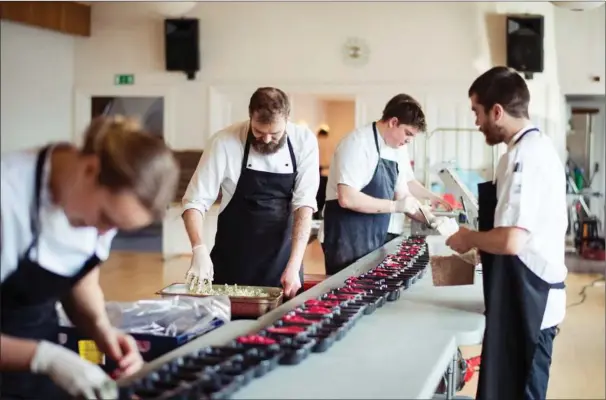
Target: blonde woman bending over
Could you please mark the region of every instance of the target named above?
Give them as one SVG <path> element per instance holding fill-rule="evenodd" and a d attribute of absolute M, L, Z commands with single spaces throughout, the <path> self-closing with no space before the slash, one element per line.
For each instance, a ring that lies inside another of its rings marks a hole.
<path fill-rule="evenodd" d="M 75 353 L 57 344 L 58 324 L 55 302 L 60 301 L 71 320 L 81 331 L 93 338 L 101 351 L 118 362 L 117 376 L 126 376 L 135 372 L 144 364 L 133 338 L 113 328 L 105 311 L 104 297 L 98 282 L 99 266 L 109 255 L 111 242 L 118 229 L 133 230 L 139 229 L 162 217 L 176 191 L 179 169 L 172 152 L 161 139 L 145 132 L 135 123 L 122 117 L 95 119 L 85 133 L 84 146 L 80 149 L 65 143 L 50 144 L 44 148 L 1 154 L 1 261 L 0 278 L 1 308 L 0 369 L 2 385 L 0 395 L 1 399 L 56 399 L 74 396 L 109 399 L 118 397 L 115 382 L 97 366 L 82 359 Z"/>

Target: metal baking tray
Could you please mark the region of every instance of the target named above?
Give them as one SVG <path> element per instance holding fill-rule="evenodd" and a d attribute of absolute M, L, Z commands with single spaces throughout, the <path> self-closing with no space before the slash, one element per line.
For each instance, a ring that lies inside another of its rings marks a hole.
<path fill-rule="evenodd" d="M 229 296 L 231 304 L 231 315 L 241 317 L 259 317 L 278 307 L 282 303 L 283 297 L 283 289 L 275 287 L 245 286 L 238 286 L 242 288 L 260 289 L 269 296 L 265 297 L 233 296 Z M 209 295 L 192 293 L 189 292 L 185 283 L 174 283 L 155 293 L 164 297 L 169 296 L 179 296 L 206 297 Z M 217 289 L 224 287 L 224 285 L 212 285 Z"/>

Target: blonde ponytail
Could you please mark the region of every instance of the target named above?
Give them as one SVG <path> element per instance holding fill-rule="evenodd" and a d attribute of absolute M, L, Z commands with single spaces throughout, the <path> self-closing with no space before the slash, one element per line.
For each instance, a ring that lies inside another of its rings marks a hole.
<path fill-rule="evenodd" d="M 93 120 L 85 133 L 85 138 L 82 153 L 97 156 L 100 162 L 99 183 L 114 192 L 125 191 L 132 191 L 143 205 L 157 218 L 161 218 L 176 193 L 179 175 L 179 166 L 172 152 L 161 138 L 145 132 L 137 120 L 121 116 L 100 117 Z"/>

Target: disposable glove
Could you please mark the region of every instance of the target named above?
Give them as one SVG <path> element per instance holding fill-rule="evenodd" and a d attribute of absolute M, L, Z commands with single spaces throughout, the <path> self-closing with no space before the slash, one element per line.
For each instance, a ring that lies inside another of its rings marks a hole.
<path fill-rule="evenodd" d="M 193 254 L 190 267 L 186 275 L 186 283 L 189 287 L 190 290 L 199 292 L 202 291 L 206 282 L 212 282 L 214 274 L 213 264 L 207 248 L 205 245 L 198 245 L 193 248 Z"/>
<path fill-rule="evenodd" d="M 82 397 L 95 400 L 100 399 L 118 399 L 118 390 L 116 382 L 111 379 L 100 367 L 83 359 L 76 353 L 59 345 L 46 341 L 40 341 L 30 365 L 31 372 L 49 376 L 53 381 L 56 384 L 74 397 Z"/>
<path fill-rule="evenodd" d="M 402 199 L 392 202 L 392 212 L 403 213 L 409 214 L 413 215 L 420 211 L 421 204 L 417 199 L 412 196 L 407 196 Z"/>

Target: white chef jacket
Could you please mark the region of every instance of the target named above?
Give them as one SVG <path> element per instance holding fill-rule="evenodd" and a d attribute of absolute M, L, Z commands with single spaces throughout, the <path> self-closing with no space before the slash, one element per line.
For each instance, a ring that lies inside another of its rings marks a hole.
<path fill-rule="evenodd" d="M 344 184 L 361 191 L 372 180 L 379 160 L 379 154 L 377 153 L 372 124 L 354 130 L 340 141 L 334 154 L 328 179 L 326 193 L 326 201 L 338 199 L 337 189 L 339 184 Z M 395 149 L 387 146 L 382 136 L 378 133 L 377 137 L 381 158 L 398 162 L 399 174 L 396 186 L 396 192 L 408 190 L 406 183 L 414 178 L 405 147 Z"/>
<path fill-rule="evenodd" d="M 249 121 L 244 121 L 232 125 L 214 134 L 211 138 L 208 148 L 204 151 L 196 170 L 190 181 L 182 200 L 183 210 L 196 209 L 203 213 L 207 212 L 216 200 L 220 189 L 222 194 L 220 212 L 228 205 L 234 194 L 240 176 L 246 140 L 249 129 Z M 309 128 L 288 122 L 286 126 L 286 131 L 292 146 L 296 161 L 297 172 L 292 202 L 294 210 L 306 206 L 317 212 L 316 196 L 319 184 L 319 154 L 317 138 Z M 247 167 L 253 170 L 285 174 L 293 173 L 293 167 L 287 142 L 283 147 L 275 153 L 270 155 L 260 154 L 251 145 L 247 162 Z"/>
<path fill-rule="evenodd" d="M 106 260 L 109 255 L 112 241 L 118 230 L 111 230 L 100 236 L 95 227 L 72 227 L 62 209 L 52 203 L 49 188 L 50 161 L 48 156 L 43 171 L 40 210 L 40 231 L 37 248 L 32 249 L 30 256 L 44 268 L 61 276 L 72 277 L 76 275 L 91 256 L 95 254 L 102 260 Z M 1 160 L 1 234 L 0 245 L 1 259 L 0 282 L 2 282 L 17 269 L 19 260 L 25 253 L 33 241 L 30 223 L 35 191 L 35 172 L 38 153 L 41 149 L 35 149 L 1 154 Z"/>
<path fill-rule="evenodd" d="M 375 142 L 372 123 L 355 130 L 343 138 L 338 145 L 333 157 L 327 183 L 326 196 L 326 201 L 338 200 L 338 184 L 344 184 L 361 191 L 373 178 L 379 159 Z M 397 149 L 387 146 L 382 136 L 377 131 L 377 139 L 379 146 L 381 158 L 398 162 L 399 175 L 396 184 L 396 192 L 409 193 L 407 182 L 415 179 L 405 145 Z M 323 222 L 319 228 L 318 239 L 323 243 Z M 394 213 L 390 222 L 390 227 L 398 221 L 394 222 Z M 404 214 L 400 214 L 402 219 L 400 221 L 403 226 Z"/>
<path fill-rule="evenodd" d="M 529 132 L 516 145 L 515 142 L 522 133 L 533 127 L 529 126 L 521 130 L 508 145 L 507 152 L 500 158 L 496 173 L 497 193 L 498 202 L 495 214 L 495 227 L 520 227 L 530 232 L 529 242 L 518 255 L 522 262 L 533 272 L 548 283 L 556 283 L 564 281 L 567 275 L 567 268 L 565 264 L 565 239 L 567 224 L 566 184 L 564 166 L 550 138 L 537 131 Z M 548 296 L 547 306 L 542 322 L 541 329 L 545 329 L 561 323 L 564 319 L 566 308 L 566 293 L 564 289 L 551 289 Z"/>

